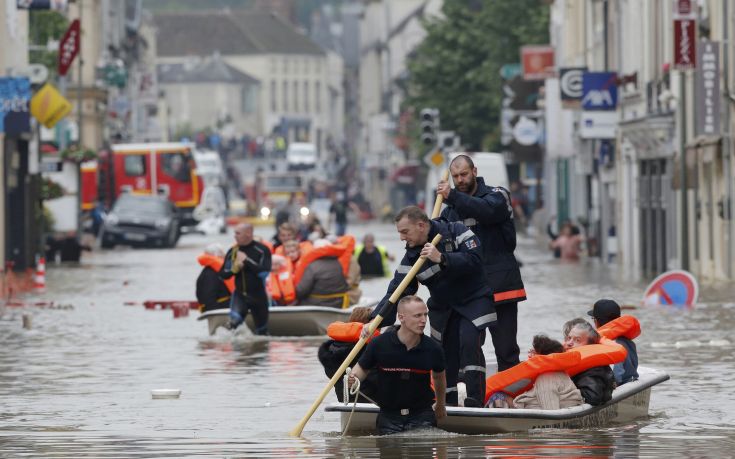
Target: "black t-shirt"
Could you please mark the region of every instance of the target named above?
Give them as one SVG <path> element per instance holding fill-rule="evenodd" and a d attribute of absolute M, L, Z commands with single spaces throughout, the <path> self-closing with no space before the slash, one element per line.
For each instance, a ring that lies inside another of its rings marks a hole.
<path fill-rule="evenodd" d="M 363 277 L 374 276 L 382 277 L 386 274 L 383 271 L 383 262 L 382 257 L 377 248 L 371 253 L 369 253 L 363 249 L 358 258 L 358 263 Z"/>
<path fill-rule="evenodd" d="M 365 370 L 375 369 L 378 373 L 378 398 L 381 403 L 381 409 L 392 411 L 404 409 L 416 410 L 431 407 L 434 400 L 434 392 L 430 385 L 431 371 L 440 372 L 445 370 L 444 354 L 441 346 L 434 340 L 424 335 L 418 345 L 410 350 L 400 341 L 397 335 L 398 326 L 371 340 L 359 361 L 360 366 Z"/>

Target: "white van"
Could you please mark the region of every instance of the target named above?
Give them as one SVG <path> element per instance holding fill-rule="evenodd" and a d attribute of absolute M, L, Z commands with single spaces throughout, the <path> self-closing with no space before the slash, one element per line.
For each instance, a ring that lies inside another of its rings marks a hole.
<path fill-rule="evenodd" d="M 477 169 L 478 176 L 484 178 L 485 184 L 491 187 L 498 186 L 509 189 L 509 181 L 504 157 L 501 153 L 485 152 L 464 153 L 462 152 L 454 152 L 447 155 L 449 160 L 440 167 L 432 167 L 427 177 L 426 190 L 426 206 L 427 212 L 431 212 L 436 195 L 436 187 L 442 175 L 448 169 L 450 161 L 460 154 L 465 154 L 471 157 Z M 453 183 L 450 176 L 450 183 L 453 187 Z"/>
<path fill-rule="evenodd" d="M 311 143 L 294 142 L 289 144 L 286 154 L 287 162 L 289 170 L 309 169 L 317 167 L 318 153 L 316 146 Z"/>

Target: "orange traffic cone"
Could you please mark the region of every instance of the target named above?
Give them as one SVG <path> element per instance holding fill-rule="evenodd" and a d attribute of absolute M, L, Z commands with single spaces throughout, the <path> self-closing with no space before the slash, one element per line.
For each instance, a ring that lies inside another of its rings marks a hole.
<path fill-rule="evenodd" d="M 46 284 L 45 279 L 45 257 L 40 257 L 37 264 L 34 282 L 34 289 L 38 292 L 44 292 Z"/>

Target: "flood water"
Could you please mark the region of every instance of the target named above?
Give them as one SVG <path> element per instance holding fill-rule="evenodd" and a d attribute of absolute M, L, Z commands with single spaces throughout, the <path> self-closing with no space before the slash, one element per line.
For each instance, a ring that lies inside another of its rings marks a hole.
<path fill-rule="evenodd" d="M 125 248 L 85 254 L 82 266 L 48 269 L 47 292 L 28 301 L 53 300 L 56 308 L 41 307 L 7 308 L 0 313 L 0 457 L 352 457 L 356 458 L 429 457 L 731 457 L 735 448 L 735 359 L 733 355 L 735 308 L 731 285 L 702 286 L 699 307 L 688 311 L 638 307 L 627 312 L 639 317 L 644 333 L 636 340 L 641 364 L 669 372 L 671 380 L 652 389 L 650 417 L 628 424 L 588 430 L 544 430 L 493 436 L 454 435 L 437 430 L 402 436 L 341 437 L 338 414 L 317 410 L 300 439 L 288 436 L 327 382 L 315 353 L 323 339 L 260 339 L 221 332 L 210 339 L 204 322 L 196 321 L 197 313 L 174 320 L 171 311 L 147 310 L 138 303 L 150 299 L 194 300 L 194 283 L 199 270 L 195 257 L 208 242 L 217 241 L 230 245 L 231 236 L 185 235 L 175 250 L 134 250 Z M 540 332 L 559 338 L 564 321 L 584 314 L 597 298 L 613 297 L 623 304 L 638 305 L 646 282 L 628 280 L 624 274 L 588 259 L 577 265 L 559 263 L 530 239 L 522 239 L 518 253 L 524 264 L 522 271 L 529 298 L 519 309 L 519 342 L 524 356 L 533 335 Z M 373 224 L 351 228 L 359 238 L 369 230 L 400 259 L 402 249 L 392 225 Z M 382 297 L 388 280 L 373 280 L 362 284 L 366 297 Z M 151 389 L 181 388 L 180 399 L 153 400 Z M 22 329 L 22 314 L 31 314 L 32 329 Z M 271 237 L 271 228 L 258 228 L 255 233 Z M 495 359 L 489 343 L 485 350 L 489 362 Z M 325 402 L 337 400 L 332 391 Z"/>

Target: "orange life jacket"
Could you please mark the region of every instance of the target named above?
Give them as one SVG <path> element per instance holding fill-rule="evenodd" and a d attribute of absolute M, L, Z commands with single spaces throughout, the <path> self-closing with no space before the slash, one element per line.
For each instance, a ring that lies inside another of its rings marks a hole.
<path fill-rule="evenodd" d="M 331 338 L 336 341 L 351 343 L 355 343 L 359 340 L 363 327 L 369 325 L 358 322 L 345 322 L 337 321 L 328 325 L 327 330 L 327 335 Z M 380 334 L 379 330 L 376 330 L 373 335 L 367 341 Z"/>
<path fill-rule="evenodd" d="M 544 373 L 556 371 L 565 371 L 570 368 L 577 365 L 581 362 L 581 357 L 580 353 L 574 352 L 564 352 L 545 355 L 536 355 L 504 371 L 494 374 L 487 378 L 485 400 L 486 404 L 490 396 L 497 391 L 501 391 L 514 397 L 530 389 L 538 376 Z"/>
<path fill-rule="evenodd" d="M 266 282 L 266 287 L 274 301 L 285 305 L 290 304 L 296 300 L 296 296 L 295 285 L 293 281 L 293 264 L 289 258 L 285 258 L 286 262 L 278 271 L 272 271 L 269 276 Z"/>
<path fill-rule="evenodd" d="M 298 285 L 306 269 L 311 263 L 320 258 L 327 257 L 335 257 L 339 259 L 345 252 L 347 248 L 345 245 L 339 244 L 334 244 L 316 248 L 314 248 L 306 252 L 306 254 L 302 253 L 299 259 L 295 264 L 294 277 L 294 285 Z M 347 271 L 343 264 L 343 274 L 347 277 Z M 348 264 L 347 268 L 349 268 L 349 258 L 348 260 Z"/>
<path fill-rule="evenodd" d="M 345 235 L 338 238 L 337 245 L 341 245 L 345 246 L 345 251 L 338 259 L 342 267 L 345 278 L 349 277 L 348 276 L 350 263 L 355 247 L 356 243 L 354 236 L 350 235 Z"/>
<path fill-rule="evenodd" d="M 637 318 L 629 315 L 623 315 L 615 319 L 598 328 L 598 333 L 603 337 L 612 340 L 621 336 L 632 340 L 639 336 L 641 332 L 640 323 Z"/>
<path fill-rule="evenodd" d="M 197 260 L 201 266 L 208 267 L 212 269 L 216 272 L 220 271 L 224 262 L 224 258 L 218 257 L 214 255 L 204 253 L 198 256 Z M 235 276 L 230 278 L 223 281 L 229 292 L 232 293 L 235 288 Z"/>
<path fill-rule="evenodd" d="M 309 241 L 303 241 L 299 243 L 300 257 L 313 249 L 313 244 Z M 284 245 L 280 245 L 272 251 L 272 253 L 286 257 Z"/>
<path fill-rule="evenodd" d="M 579 364 L 565 370 L 569 376 L 574 376 L 592 367 L 616 364 L 624 361 L 627 355 L 627 351 L 624 346 L 620 345 L 613 341 L 606 338 L 601 338 L 600 343 L 576 347 L 566 352 L 580 352 L 581 360 Z"/>

